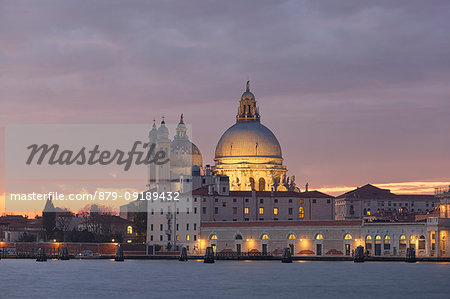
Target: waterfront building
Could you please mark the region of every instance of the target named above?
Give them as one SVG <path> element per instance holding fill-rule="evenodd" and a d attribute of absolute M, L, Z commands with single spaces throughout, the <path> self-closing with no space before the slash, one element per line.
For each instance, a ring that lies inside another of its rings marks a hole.
<path fill-rule="evenodd" d="M 235 124 L 224 133 L 217 143 L 213 167 L 207 166 L 203 169 L 200 151 L 186 137 L 186 130 L 182 118 L 177 128 L 177 136 L 183 140 L 183 145 L 178 145 L 178 155 L 171 154 L 172 165 L 180 165 L 171 170 L 171 164 L 150 168 L 149 191 L 176 190 L 181 191 L 180 202 L 162 208 L 148 205 L 147 242 L 154 250 L 170 251 L 186 247 L 190 254 L 203 254 L 206 246 L 212 246 L 215 252 L 254 253 L 278 255 L 282 253 L 284 248 L 290 248 L 292 255 L 328 256 L 333 255 L 351 256 L 357 246 L 362 245 L 370 256 L 405 256 L 407 248 L 415 248 L 417 256 L 448 256 L 448 234 L 450 222 L 447 216 L 433 217 L 435 209 L 439 207 L 439 199 L 431 195 L 397 195 L 385 189 L 378 188 L 369 184 L 346 193 L 336 198 L 320 192 L 309 190 L 306 184 L 304 193 L 296 186 L 295 177 L 287 178 L 286 173 L 287 169 L 283 162 L 281 147 L 273 133 L 260 123 L 260 115 L 255 98 L 247 82 L 247 89 L 241 97 Z M 157 130 L 155 124 L 149 135 L 151 142 L 155 141 L 161 149 L 172 152 L 175 141 L 171 141 L 163 122 Z M 448 207 L 448 199 L 441 199 L 441 212 Z M 193 156 L 189 163 L 182 157 L 190 152 Z M 415 221 L 417 215 L 422 216 L 421 221 Z"/>
<path fill-rule="evenodd" d="M 393 220 L 397 216 L 407 214 L 411 215 L 418 214 L 423 214 L 434 211 L 435 207 L 439 206 L 439 199 L 433 195 L 414 195 L 403 194 L 399 195 L 391 192 L 387 189 L 382 189 L 368 184 L 336 197 L 335 202 L 335 219 L 340 220 L 360 219 L 364 217 L 380 215 L 381 214 L 388 214 Z"/>
<path fill-rule="evenodd" d="M 223 253 L 231 252 L 256 253 L 279 255 L 283 252 L 283 248 L 290 248 L 292 256 L 351 256 L 357 246 L 362 245 L 369 256 L 393 256 L 404 257 L 408 248 L 414 248 L 418 257 L 449 257 L 448 246 L 449 246 L 448 235 L 450 227 L 450 219 L 436 218 L 430 218 L 426 221 L 407 223 L 370 223 L 359 220 L 313 221 L 298 221 L 294 222 L 284 221 L 260 222 L 202 222 L 200 248 L 207 246 L 213 246 L 216 252 Z"/>

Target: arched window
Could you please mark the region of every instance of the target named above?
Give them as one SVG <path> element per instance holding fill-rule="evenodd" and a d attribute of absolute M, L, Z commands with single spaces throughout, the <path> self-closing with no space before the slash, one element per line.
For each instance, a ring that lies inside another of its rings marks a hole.
<path fill-rule="evenodd" d="M 249 179 L 251 190 L 255 190 L 255 181 L 251 176 Z"/>
<path fill-rule="evenodd" d="M 386 235 L 384 239 L 384 250 L 390 250 L 391 240 L 390 236 Z"/>
<path fill-rule="evenodd" d="M 261 237 L 262 240 L 268 240 L 269 238 L 270 237 L 266 234 L 263 234 Z"/>
<path fill-rule="evenodd" d="M 352 238 L 351 234 L 346 234 L 344 238 L 346 240 L 352 240 Z"/>
<path fill-rule="evenodd" d="M 379 235 L 378 234 L 375 238 L 375 244 L 381 244 L 381 236 Z"/>
<path fill-rule="evenodd" d="M 236 240 L 242 240 L 243 238 L 241 234 L 237 234 L 235 237 Z"/>
<path fill-rule="evenodd" d="M 213 240 L 217 240 L 218 238 L 216 234 L 214 234 L 210 236 L 210 239 Z"/>
<path fill-rule="evenodd" d="M 265 180 L 264 178 L 260 178 L 259 181 L 259 191 L 265 191 Z"/>
<path fill-rule="evenodd" d="M 416 239 L 414 235 L 411 235 L 410 238 L 409 247 L 411 248 L 415 248 L 415 239 Z"/>
<path fill-rule="evenodd" d="M 288 238 L 289 240 L 293 240 L 296 239 L 295 235 L 293 234 L 289 234 Z"/>
<path fill-rule="evenodd" d="M 405 235 L 401 235 L 399 241 L 399 250 L 406 250 L 406 237 Z"/>
<path fill-rule="evenodd" d="M 369 235 L 367 235 L 365 241 L 366 248 L 367 250 L 371 250 L 372 248 L 372 237 Z"/>
<path fill-rule="evenodd" d="M 303 219 L 304 217 L 304 207 L 299 207 L 299 219 Z"/>
<path fill-rule="evenodd" d="M 323 240 L 324 239 L 323 235 L 319 233 L 319 234 L 316 235 L 315 239 L 318 240 Z"/>
<path fill-rule="evenodd" d="M 419 250 L 425 250 L 425 238 L 422 234 L 419 238 L 419 242 L 418 247 Z"/>
<path fill-rule="evenodd" d="M 128 226 L 127 229 L 127 234 L 132 234 L 133 233 L 133 229 L 132 226 Z"/>

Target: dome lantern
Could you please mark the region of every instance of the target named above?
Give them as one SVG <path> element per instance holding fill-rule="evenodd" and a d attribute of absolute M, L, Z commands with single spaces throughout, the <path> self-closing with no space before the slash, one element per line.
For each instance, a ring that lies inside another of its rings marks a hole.
<path fill-rule="evenodd" d="M 243 93 L 241 97 L 240 104 L 236 118 L 237 123 L 238 122 L 257 121 L 259 122 L 260 118 L 259 111 L 258 107 L 256 106 L 256 102 L 254 94 L 250 91 L 250 81 L 247 81 L 246 87 L 246 91 Z"/>

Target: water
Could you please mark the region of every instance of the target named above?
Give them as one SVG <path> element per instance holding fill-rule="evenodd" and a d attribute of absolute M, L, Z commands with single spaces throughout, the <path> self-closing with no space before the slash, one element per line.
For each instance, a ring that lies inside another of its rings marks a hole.
<path fill-rule="evenodd" d="M 109 260 L 80 260 L 60 261 L 54 260 L 38 263 L 33 260 L 20 260 L 2 259 L 0 263 L 0 298 L 30 297 L 37 298 L 145 298 L 153 297 L 160 298 L 231 298 L 243 297 L 250 298 L 316 298 L 320 297 L 349 298 L 447 298 L 450 293 L 450 263 L 422 263 L 410 264 L 398 262 L 368 262 L 361 264 L 350 262 L 295 262 L 291 264 L 283 264 L 278 261 L 218 261 L 214 264 L 205 264 L 200 261 L 179 262 L 175 260 L 127 260 L 123 262 L 116 262 Z"/>

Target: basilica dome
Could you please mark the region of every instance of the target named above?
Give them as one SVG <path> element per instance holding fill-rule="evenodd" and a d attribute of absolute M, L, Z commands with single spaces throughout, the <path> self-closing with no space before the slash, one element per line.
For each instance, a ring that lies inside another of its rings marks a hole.
<path fill-rule="evenodd" d="M 267 157 L 282 158 L 281 147 L 275 135 L 266 127 L 259 122 L 254 121 L 252 122 L 238 122 L 228 129 L 221 137 L 217 145 L 215 153 L 216 158 L 227 157 L 249 157 L 253 156 L 262 157 Z"/>
<path fill-rule="evenodd" d="M 229 177 L 230 183 L 230 190 L 239 190 L 243 191 L 254 190 L 262 191 L 275 189 L 279 183 L 285 176 L 287 170 L 283 163 L 281 147 L 275 135 L 265 126 L 260 123 L 260 116 L 254 95 L 250 90 L 249 82 L 247 82 L 246 90 L 241 97 L 238 110 L 236 117 L 236 123 L 224 132 L 219 141 L 216 147 L 213 171 L 215 175 L 225 175 Z"/>

